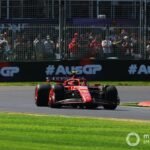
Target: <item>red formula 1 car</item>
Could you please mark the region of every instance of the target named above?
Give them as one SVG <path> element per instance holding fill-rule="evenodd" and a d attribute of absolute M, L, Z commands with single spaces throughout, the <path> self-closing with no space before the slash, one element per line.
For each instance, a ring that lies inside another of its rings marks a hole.
<path fill-rule="evenodd" d="M 53 108 L 59 108 L 63 106 L 71 106 L 75 108 L 79 107 L 82 108 L 95 108 L 99 106 L 103 106 L 105 110 L 106 109 L 114 110 L 119 105 L 120 101 L 119 97 L 118 96 L 118 92 L 115 86 L 107 85 L 108 86 L 92 85 L 88 85 L 86 79 L 82 78 L 78 78 L 74 76 L 73 76 L 60 83 L 61 82 L 56 82 L 56 84 L 51 85 L 50 83 L 44 84 L 38 84 L 35 89 L 35 102 L 37 106 L 49 106 Z"/>

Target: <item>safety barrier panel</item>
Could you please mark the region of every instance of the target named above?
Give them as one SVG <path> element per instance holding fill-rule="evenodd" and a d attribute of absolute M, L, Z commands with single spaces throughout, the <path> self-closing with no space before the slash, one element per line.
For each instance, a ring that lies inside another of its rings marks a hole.
<path fill-rule="evenodd" d="M 77 61 L 70 60 L 58 61 L 36 62 L 1 62 L 0 65 L 0 82 L 14 82 L 35 81 L 46 81 L 47 76 L 48 77 L 52 79 L 61 80 L 67 77 L 69 77 L 72 71 L 76 71 L 77 72 L 77 76 L 84 77 L 88 80 L 93 81 L 101 81 L 105 80 L 112 81 L 150 81 L 150 62 L 145 60 L 135 61 L 137 60 L 109 60 L 97 61 L 88 59 L 85 59 L 81 60 L 75 60 Z"/>

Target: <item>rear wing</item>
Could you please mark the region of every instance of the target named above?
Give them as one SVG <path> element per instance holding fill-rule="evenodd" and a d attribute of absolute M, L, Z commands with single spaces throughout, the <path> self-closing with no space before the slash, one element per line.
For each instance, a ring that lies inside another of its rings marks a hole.
<path fill-rule="evenodd" d="M 54 76 L 50 77 L 46 77 L 46 82 L 57 82 L 62 83 L 66 80 L 70 78 L 68 77 L 64 77 L 60 76 L 62 77 L 57 76 Z"/>
<path fill-rule="evenodd" d="M 75 77 L 71 77 L 57 76 L 53 76 L 49 77 L 46 77 L 46 82 L 52 82 L 65 83 L 63 82 L 69 79 L 73 78 Z M 76 77 L 79 79 L 86 81 L 86 79 L 82 77 Z"/>

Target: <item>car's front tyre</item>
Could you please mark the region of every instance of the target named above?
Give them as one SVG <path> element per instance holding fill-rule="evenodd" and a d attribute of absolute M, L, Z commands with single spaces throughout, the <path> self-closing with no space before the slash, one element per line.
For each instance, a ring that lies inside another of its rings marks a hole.
<path fill-rule="evenodd" d="M 48 105 L 52 108 L 60 108 L 61 107 L 61 103 L 59 103 L 59 101 L 64 99 L 64 86 L 60 84 L 61 85 L 55 85 L 54 88 L 53 86 L 49 92 L 49 96 Z"/>
<path fill-rule="evenodd" d="M 48 106 L 49 90 L 50 92 L 51 86 L 50 84 L 38 84 L 35 89 L 35 104 L 38 106 Z"/>

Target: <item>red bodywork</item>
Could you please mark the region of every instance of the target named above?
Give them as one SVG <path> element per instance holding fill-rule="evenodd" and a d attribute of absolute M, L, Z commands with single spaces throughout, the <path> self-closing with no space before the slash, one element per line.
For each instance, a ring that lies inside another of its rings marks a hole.
<path fill-rule="evenodd" d="M 56 84 L 52 85 L 50 83 L 42 85 L 37 86 L 36 88 L 35 95 L 36 105 L 39 106 L 62 107 L 60 106 L 66 105 L 76 107 L 85 108 L 95 108 L 99 106 L 103 106 L 105 109 L 109 109 L 113 110 L 116 109 L 117 105 L 119 105 L 120 101 L 116 87 L 107 85 L 108 86 L 103 86 L 99 84 L 91 86 L 87 84 L 87 80 L 83 78 L 77 78 L 73 75 L 71 78 L 63 80 L 56 81 L 55 79 L 59 79 L 57 78 L 51 78 L 54 80 L 51 80 L 51 81 L 56 82 Z M 50 80 L 46 80 L 49 82 Z"/>
<path fill-rule="evenodd" d="M 87 86 L 87 81 L 84 79 L 82 79 L 73 77 L 67 80 L 65 80 L 63 84 L 65 88 L 71 91 L 75 91 L 75 90 L 79 91 L 80 94 L 84 103 L 88 103 L 92 102 L 92 98 Z"/>
<path fill-rule="evenodd" d="M 87 87 L 88 86 L 65 86 L 65 88 L 69 89 L 67 90 L 75 91 L 75 90 L 79 91 L 80 94 L 84 103 L 88 103 L 92 102 L 92 98 Z"/>
<path fill-rule="evenodd" d="M 54 81 L 58 83 L 56 84 L 61 84 L 59 83 L 63 84 L 64 88 L 68 90 L 69 91 L 77 91 L 79 92 L 82 99 L 82 102 L 85 103 L 92 103 L 92 97 L 89 91 L 87 83 L 87 80 L 83 78 L 77 78 L 74 76 L 72 76 L 72 77 L 63 81 L 56 81 L 56 80 Z M 74 103 L 73 100 L 72 102 L 68 102 L 70 103 Z"/>

